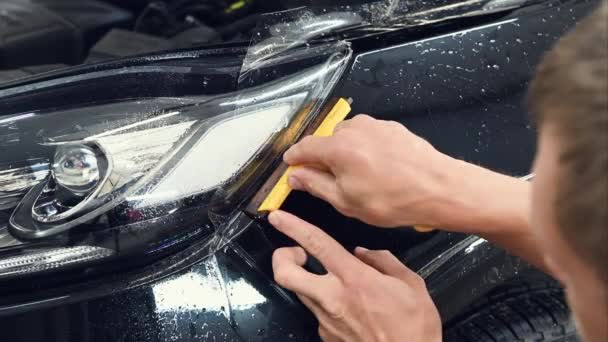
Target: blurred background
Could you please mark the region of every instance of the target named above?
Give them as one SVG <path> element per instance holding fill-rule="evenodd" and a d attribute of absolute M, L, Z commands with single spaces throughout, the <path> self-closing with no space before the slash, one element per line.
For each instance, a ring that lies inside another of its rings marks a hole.
<path fill-rule="evenodd" d="M 39 0 L 1 0 L 0 5 L 0 82 L 28 75 L 76 64 L 96 62 L 113 58 L 201 45 L 247 41 L 261 14 L 309 5 L 329 6 L 343 4 L 353 4 L 366 1 L 326 0 L 286 0 L 272 1 L 250 0 Z"/>

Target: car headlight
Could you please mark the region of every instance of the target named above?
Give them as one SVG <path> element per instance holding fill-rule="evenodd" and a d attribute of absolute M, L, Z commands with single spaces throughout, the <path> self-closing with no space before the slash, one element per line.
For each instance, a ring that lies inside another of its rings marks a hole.
<path fill-rule="evenodd" d="M 59 76 L 0 90 L 0 279 L 135 255 L 148 256 L 160 253 L 186 241 L 210 238 L 218 228 L 213 223 L 214 218 L 234 212 L 255 190 L 279 159 L 282 151 L 299 138 L 305 129 L 319 121 L 322 107 L 348 64 L 351 52 L 346 43 L 329 43 L 274 56 L 255 71 L 255 77 L 249 77 L 245 87 L 237 87 L 238 57 L 224 57 L 225 51 L 207 51 L 204 56 L 195 55 L 167 57 L 157 60 L 139 60 L 129 65 L 106 65 L 102 68 L 88 67 L 79 72 L 69 71 Z"/>

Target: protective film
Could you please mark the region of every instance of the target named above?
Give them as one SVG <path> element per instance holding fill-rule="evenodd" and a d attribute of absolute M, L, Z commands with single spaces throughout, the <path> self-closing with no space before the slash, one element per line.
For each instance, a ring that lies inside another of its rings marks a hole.
<path fill-rule="evenodd" d="M 241 233 L 248 226 L 235 224 L 242 215 L 241 209 L 244 203 L 250 200 L 257 187 L 261 185 L 261 180 L 271 172 L 277 161 L 281 159 L 282 153 L 301 136 L 306 128 L 319 116 L 331 93 L 347 66 L 351 56 L 350 44 L 340 41 L 336 41 L 305 47 L 295 45 L 289 49 L 276 54 L 269 54 L 262 60 L 257 60 L 252 64 L 247 64 L 246 69 L 255 65 L 254 69 L 247 69 L 239 76 L 239 88 L 244 89 L 272 77 L 277 68 L 296 68 L 308 63 L 318 64 L 312 73 L 293 78 L 290 87 L 306 86 L 308 90 L 307 97 L 292 118 L 286 125 L 284 130 L 265 143 L 264 147 L 251 157 L 245 166 L 228 181 L 223 183 L 214 193 L 209 210 L 209 217 L 215 229 L 215 250 L 221 248 Z M 267 92 L 256 98 L 248 97 L 244 94 L 239 95 L 237 101 L 242 106 L 235 109 L 236 116 L 244 110 L 247 104 L 258 101 L 275 101 L 284 95 L 279 92 Z"/>

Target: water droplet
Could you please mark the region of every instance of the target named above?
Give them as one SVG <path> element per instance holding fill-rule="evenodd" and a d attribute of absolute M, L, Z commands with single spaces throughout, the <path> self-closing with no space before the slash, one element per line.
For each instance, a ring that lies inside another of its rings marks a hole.
<path fill-rule="evenodd" d="M 517 43 L 521 44 L 523 41 L 519 38 L 517 38 L 515 39 Z"/>

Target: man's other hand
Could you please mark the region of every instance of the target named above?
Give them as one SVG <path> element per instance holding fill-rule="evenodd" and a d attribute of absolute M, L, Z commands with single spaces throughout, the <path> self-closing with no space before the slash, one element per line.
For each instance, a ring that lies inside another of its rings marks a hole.
<path fill-rule="evenodd" d="M 438 226 L 443 223 L 438 219 L 442 217 L 442 207 L 450 197 L 446 190 L 450 188 L 446 182 L 446 175 L 458 170 L 451 170 L 457 161 L 437 151 L 431 144 L 407 130 L 404 126 L 396 122 L 376 120 L 366 115 L 360 115 L 339 124 L 331 137 L 307 137 L 287 151 L 284 156 L 285 163 L 294 166 L 305 166 L 297 168 L 290 173 L 289 183 L 292 188 L 305 191 L 328 202 L 344 215 L 357 218 L 367 223 L 383 227 L 394 227 L 410 225 Z"/>
<path fill-rule="evenodd" d="M 430 342 L 441 341 L 441 322 L 437 311 L 426 289 L 425 283 L 417 274 L 406 267 L 388 251 L 374 251 L 357 248 L 354 256 L 320 229 L 288 213 L 278 211 L 270 214 L 269 221 L 277 229 L 299 243 L 301 247 L 280 248 L 275 251 L 272 260 L 275 280 L 280 285 L 296 293 L 302 302 L 309 308 L 319 321 L 319 334 L 324 341 L 374 342 L 383 341 L 421 341 Z M 306 251 L 319 260 L 328 272 L 324 275 L 313 274 L 302 268 L 307 258 Z"/>

